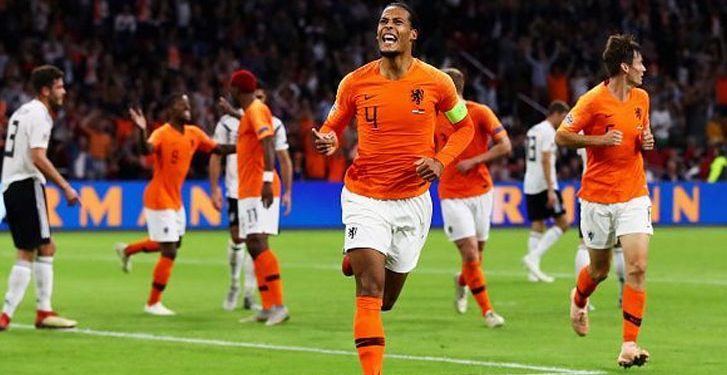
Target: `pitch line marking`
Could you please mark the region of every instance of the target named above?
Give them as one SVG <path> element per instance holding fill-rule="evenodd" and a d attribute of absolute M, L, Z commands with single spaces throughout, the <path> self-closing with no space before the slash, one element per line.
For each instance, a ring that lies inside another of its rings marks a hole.
<path fill-rule="evenodd" d="M 199 345 L 226 347 L 236 347 L 254 349 L 262 349 L 278 351 L 297 352 L 345 356 L 357 356 L 356 352 L 318 348 L 268 344 L 211 339 L 191 338 L 145 333 L 122 332 L 97 330 L 81 328 L 66 330 L 57 330 L 63 333 L 73 333 L 92 336 L 121 338 L 130 339 Z M 385 358 L 413 361 L 446 363 L 482 367 L 539 371 L 538 373 L 528 374 L 507 374 L 511 375 L 595 375 L 606 374 L 602 371 L 586 370 L 576 370 L 556 367 L 528 365 L 519 363 L 485 361 L 451 358 L 447 357 L 421 356 L 394 354 L 385 354 Z M 11 328 L 35 329 L 34 325 L 22 324 L 12 324 Z"/>

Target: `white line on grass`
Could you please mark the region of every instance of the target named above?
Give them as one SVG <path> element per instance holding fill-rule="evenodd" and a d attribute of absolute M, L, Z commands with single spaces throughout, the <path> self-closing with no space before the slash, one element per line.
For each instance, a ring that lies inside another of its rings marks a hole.
<path fill-rule="evenodd" d="M 154 341 L 224 347 L 235 347 L 293 352 L 300 352 L 331 355 L 354 356 L 358 353 L 348 351 L 306 347 L 291 346 L 209 339 L 179 337 L 146 333 L 118 332 L 77 328 L 69 330 L 59 330 L 59 332 L 80 334 L 94 336 L 133 339 L 148 341 Z M 405 355 L 395 354 L 386 354 L 385 358 L 412 361 L 433 362 L 483 367 L 539 371 L 533 374 L 508 374 L 512 375 L 593 375 L 606 374 L 602 371 L 586 370 L 576 370 L 564 368 L 541 366 L 536 366 L 517 363 L 472 360 L 443 357 Z M 34 325 L 20 324 L 12 324 L 12 328 L 35 329 Z"/>

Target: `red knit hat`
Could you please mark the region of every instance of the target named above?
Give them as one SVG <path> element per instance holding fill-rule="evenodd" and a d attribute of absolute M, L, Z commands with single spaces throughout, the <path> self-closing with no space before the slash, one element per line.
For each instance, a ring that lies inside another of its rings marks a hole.
<path fill-rule="evenodd" d="M 251 72 L 244 69 L 236 70 L 232 75 L 229 83 L 231 87 L 236 87 L 242 92 L 246 93 L 250 93 L 254 92 L 257 88 L 257 81 L 255 75 Z"/>

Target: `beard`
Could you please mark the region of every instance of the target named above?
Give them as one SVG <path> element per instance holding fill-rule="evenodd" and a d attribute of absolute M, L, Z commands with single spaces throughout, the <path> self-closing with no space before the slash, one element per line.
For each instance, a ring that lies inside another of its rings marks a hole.
<path fill-rule="evenodd" d="M 62 109 L 63 103 L 63 99 L 61 98 L 51 98 L 48 101 L 50 107 L 53 112 L 57 112 Z"/>
<path fill-rule="evenodd" d="M 399 56 L 403 52 L 399 51 L 387 51 L 379 50 L 379 52 L 382 57 L 391 58 Z"/>

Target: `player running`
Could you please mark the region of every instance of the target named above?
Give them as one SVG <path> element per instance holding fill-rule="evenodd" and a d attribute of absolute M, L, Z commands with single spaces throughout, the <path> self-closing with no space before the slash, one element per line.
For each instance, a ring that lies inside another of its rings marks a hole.
<path fill-rule="evenodd" d="M 524 181 L 528 217 L 531 222 L 531 230 L 528 242 L 528 252 L 521 261 L 528 271 L 528 280 L 532 282 L 540 282 L 552 283 L 555 279 L 541 271 L 540 265 L 542 257 L 568 228 L 568 222 L 556 175 L 556 164 L 557 148 L 555 142 L 556 127 L 562 122 L 569 110 L 569 106 L 561 101 L 554 101 L 549 105 L 546 119 L 532 127 L 527 133 L 526 169 Z M 546 225 L 545 220 L 552 217 L 556 223 L 546 231 Z"/>
<path fill-rule="evenodd" d="M 587 151 L 587 167 L 579 194 L 581 201 L 581 228 L 590 256 L 590 265 L 580 271 L 576 286 L 571 293 L 571 322 L 576 334 L 583 336 L 588 333 L 589 326 L 587 306 L 589 297 L 600 282 L 606 278 L 610 267 L 611 251 L 617 240 L 621 241 L 626 265 L 626 283 L 623 293 L 623 342 L 617 362 L 622 367 L 641 366 L 649 360 L 649 353 L 637 346 L 636 342 L 642 321 L 645 299 L 645 276 L 649 243 L 653 230 L 651 222 L 651 207 L 641 151 L 654 149 L 654 138 L 649 127 L 649 97 L 647 92 L 640 88 L 645 70 L 639 44 L 629 35 L 610 35 L 602 56 L 609 78 L 583 95 L 565 119 L 556 136 L 556 142 L 561 146 L 575 148 L 585 147 Z"/>
<path fill-rule="evenodd" d="M 404 3 L 391 3 L 385 7 L 378 22 L 377 41 L 382 58 L 369 63 L 348 74 L 339 85 L 335 104 L 320 132 L 314 131 L 317 152 L 331 156 L 339 146 L 338 140 L 346 126 L 355 118 L 359 137 L 358 155 L 346 172 L 341 198 L 344 233 L 345 271 L 354 273 L 356 281 L 356 310 L 354 318 L 354 337 L 363 374 L 381 374 L 385 342 L 381 313 L 393 308 L 409 272 L 415 268 L 431 224 L 432 204 L 428 190 L 430 182 L 439 177 L 444 169 L 466 148 L 472 138 L 474 130 L 464 102 L 460 101 L 451 78 L 437 69 L 412 56 L 413 43 L 418 39 L 417 18 L 412 9 Z M 443 148 L 435 153 L 434 138 L 437 112 L 442 112 L 457 129 Z"/>
<path fill-rule="evenodd" d="M 8 286 L 0 319 L 0 331 L 6 330 L 17 307 L 22 300 L 34 272 L 36 281 L 36 328 L 72 328 L 78 325 L 76 321 L 57 316 L 51 305 L 54 276 L 53 264 L 56 247 L 51 235 L 46 201 L 45 186 L 47 177 L 60 188 L 69 205 L 79 204 L 78 194 L 60 174 L 46 155 L 53 123 L 53 115 L 61 108 L 66 93 L 63 80 L 63 72 L 54 66 L 45 65 L 36 68 L 31 72 L 30 82 L 36 94 L 35 98 L 21 106 L 9 119 L 4 153 L 1 184 L 6 212 L 6 218 L 15 247 L 17 258 L 8 278 Z"/>
<path fill-rule="evenodd" d="M 237 199 L 238 195 L 237 154 L 231 154 L 226 157 L 225 176 L 225 187 L 227 200 L 230 237 L 228 248 L 228 260 L 230 268 L 230 287 L 223 303 L 223 309 L 230 311 L 236 308 L 240 292 L 240 276 L 244 271 L 243 309 L 249 309 L 253 307 L 257 284 L 253 262 L 245 247 L 245 239 L 240 236 Z M 284 192 L 281 197 L 281 203 L 285 208 L 284 215 L 288 215 L 292 208 L 292 164 L 288 151 L 289 146 L 285 127 L 280 119 L 272 116 L 276 158 L 280 164 Z M 243 112 L 231 106 L 224 98 L 220 98 L 220 107 L 225 113 L 220 119 L 215 129 L 213 139 L 220 144 L 236 145 L 238 137 L 238 129 Z M 212 193 L 213 203 L 216 209 L 221 210 L 222 206 L 222 194 L 218 184 L 220 173 L 220 156 L 212 155 L 209 161 L 210 184 Z M 255 97 L 265 103 L 266 99 L 265 89 L 259 87 L 255 92 Z"/>
<path fill-rule="evenodd" d="M 465 101 L 467 110 L 475 125 L 474 137 L 468 147 L 444 169 L 441 176 L 438 191 L 441 201 L 444 229 L 449 240 L 454 243 L 460 253 L 462 260 L 461 272 L 455 275 L 455 309 L 460 313 L 465 313 L 467 308 L 467 296 L 466 291 L 468 287 L 477 302 L 488 327 L 493 328 L 503 326 L 506 320 L 496 313 L 492 307 L 487 288 L 485 275 L 482 269 L 484 247 L 489 236 L 493 199 L 493 184 L 486 164 L 508 154 L 512 151 L 507 133 L 495 115 L 489 107 L 472 101 Z M 437 122 L 436 141 L 437 146 L 444 145 L 455 128 L 444 115 L 440 115 Z M 462 96 L 465 82 L 464 76 L 458 69 L 443 69 L 453 80 L 460 101 L 464 101 Z M 488 150 L 488 143 L 491 138 L 495 146 Z"/>
<path fill-rule="evenodd" d="M 153 175 L 144 192 L 144 211 L 150 240 L 137 243 L 137 248 L 146 242 L 151 241 L 155 243 L 150 250 L 159 249 L 161 254 L 154 269 L 152 287 L 144 311 L 149 314 L 163 316 L 175 315 L 175 312 L 164 306 L 161 301 L 162 294 L 167 285 L 182 238 L 185 233 L 186 219 L 185 211 L 181 198 L 181 190 L 195 151 L 199 151 L 217 154 L 235 153 L 235 147 L 224 145 L 218 145 L 207 136 L 202 129 L 194 125 L 187 125 L 191 119 L 191 108 L 187 94 L 174 94 L 167 99 L 166 105 L 169 121 L 157 129 L 147 138 L 147 122 L 141 109 L 130 108 L 129 112 L 132 120 L 140 130 L 139 135 L 139 146 L 143 154 L 153 156 Z M 128 269 L 130 253 L 122 244 L 116 247 L 122 262 L 122 267 Z"/>

